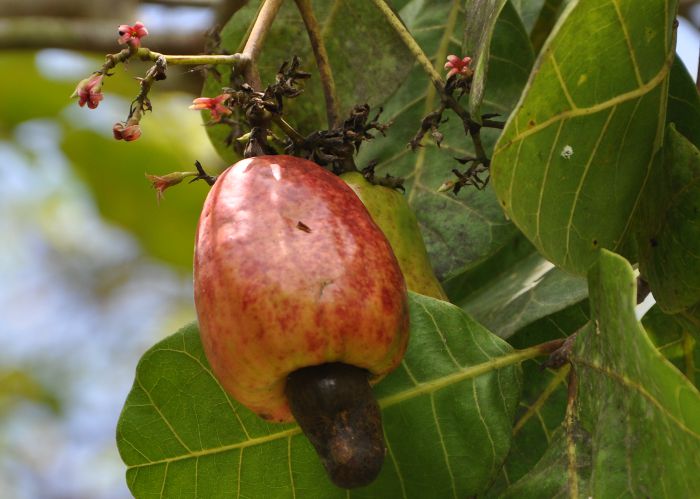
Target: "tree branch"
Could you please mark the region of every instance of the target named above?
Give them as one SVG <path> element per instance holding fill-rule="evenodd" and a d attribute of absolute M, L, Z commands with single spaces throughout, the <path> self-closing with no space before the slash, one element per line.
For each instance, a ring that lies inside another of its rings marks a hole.
<path fill-rule="evenodd" d="M 25 17 L 23 18 L 0 18 L 0 49 L 31 49 L 60 48 L 95 52 L 104 54 L 114 52 L 119 49 L 118 41 L 117 26 L 114 22 L 90 19 L 65 19 L 49 17 Z M 163 35 L 155 34 L 148 36 L 148 45 L 162 52 L 180 54 L 202 53 L 205 38 L 203 32 L 184 35 L 176 34 Z"/>
<path fill-rule="evenodd" d="M 385 0 L 372 0 L 375 5 L 381 12 L 405 44 L 410 51 L 425 70 L 440 93 L 444 93 L 444 82 L 441 76 L 433 66 L 429 58 L 415 40 L 401 20 L 394 12 Z"/>
<path fill-rule="evenodd" d="M 314 14 L 312 5 L 310 0 L 295 0 L 299 11 L 304 22 L 315 57 L 325 97 L 327 120 L 329 129 L 336 128 L 340 111 L 340 107 L 337 95 L 331 67 L 329 61 L 328 56 L 318 23 Z"/>
<path fill-rule="evenodd" d="M 243 59 L 248 61 L 245 71 L 245 78 L 252 88 L 257 91 L 261 90 L 262 85 L 256 63 L 264 42 L 266 36 L 282 4 L 283 0 L 266 0 L 259 12 L 242 52 Z"/>

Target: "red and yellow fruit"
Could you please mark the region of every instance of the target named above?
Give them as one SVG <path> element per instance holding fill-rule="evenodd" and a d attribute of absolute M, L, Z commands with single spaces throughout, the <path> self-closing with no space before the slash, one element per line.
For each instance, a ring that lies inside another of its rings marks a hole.
<path fill-rule="evenodd" d="M 204 205 L 197 232 L 195 254 L 195 299 L 204 349 L 217 379 L 237 400 L 265 419 L 282 422 L 296 419 L 319 452 L 332 478 L 342 487 L 366 484 L 367 477 L 356 477 L 365 462 L 384 457 L 383 441 L 372 443 L 369 457 L 353 446 L 368 435 L 381 438 L 381 425 L 366 429 L 341 427 L 354 418 L 362 422 L 367 411 L 379 420 L 379 409 L 343 384 L 346 374 L 368 387 L 399 365 L 408 342 L 408 317 L 406 287 L 401 271 L 387 240 L 353 191 L 339 178 L 307 160 L 288 156 L 262 156 L 237 162 L 217 179 Z M 341 384 L 341 391 L 349 391 L 341 400 L 330 403 L 304 392 L 315 384 L 322 386 Z M 335 407 L 323 422 L 317 416 L 319 405 Z M 367 472 L 376 476 L 378 468 Z"/>
<path fill-rule="evenodd" d="M 416 217 L 403 194 L 394 189 L 369 183 L 360 172 L 350 172 L 340 176 L 353 190 L 361 200 L 389 241 L 406 281 L 407 287 L 411 291 L 442 300 L 448 301 L 447 296 L 435 275 L 429 259 Z"/>

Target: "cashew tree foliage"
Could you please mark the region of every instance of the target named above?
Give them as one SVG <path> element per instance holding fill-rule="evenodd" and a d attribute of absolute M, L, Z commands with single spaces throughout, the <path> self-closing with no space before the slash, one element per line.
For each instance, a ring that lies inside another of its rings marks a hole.
<path fill-rule="evenodd" d="M 509 0 L 294 0 L 242 1 L 228 23 L 211 36 L 211 52 L 203 55 L 162 54 L 148 47 L 148 27 L 139 22 L 118 27 L 122 50 L 107 56 L 104 65 L 79 83 L 75 93 L 80 105 L 98 109 L 114 68 L 133 58 L 151 61 L 124 120 L 113 125 L 114 139 L 138 143 L 142 122 L 158 114 L 149 97 L 174 65 L 192 65 L 206 74 L 202 95 L 193 102 L 219 155 L 237 168 L 223 173 L 196 162 L 194 170 L 148 176 L 160 199 L 169 188 L 188 189 L 187 182 L 213 186 L 199 222 L 197 263 L 204 237 L 214 248 L 217 284 L 200 287 L 195 273 L 199 318 L 144 352 L 118 424 L 117 443 L 134 497 L 372 498 L 557 497 L 700 497 L 700 394 L 698 388 L 700 325 L 700 104 L 697 87 L 675 53 L 677 0 L 587 0 L 518 2 Z M 261 409 L 270 389 L 282 394 L 296 358 L 362 364 L 380 412 L 381 470 L 358 487 L 337 485 L 324 470 L 324 464 L 350 462 L 356 450 L 349 437 L 319 437 L 331 450 L 316 453 L 315 428 L 299 428 L 284 405 L 275 416 Z M 341 230 L 356 215 L 328 190 L 318 201 L 281 187 L 289 155 L 315 163 L 348 196 L 358 196 L 388 242 L 408 288 L 398 309 L 385 292 L 351 300 L 340 285 L 348 252 L 360 259 L 351 281 L 364 290 L 387 285 L 374 263 L 374 238 L 358 246 Z M 183 205 L 165 199 L 160 209 L 186 212 L 178 227 L 156 227 L 150 236 L 192 243 L 201 201 Z M 216 184 L 263 157 L 270 166 L 269 178 L 249 201 L 241 203 L 247 184 L 227 190 Z M 406 314 L 409 344 L 368 335 L 367 317 L 390 324 L 388 314 Z M 389 344 L 393 360 L 387 373 L 362 362 Z M 281 365 L 278 384 L 264 389 L 252 381 L 241 388 L 234 372 L 266 380 Z M 650 294 L 656 302 L 641 320 L 638 305 Z M 189 263 L 192 244 L 177 249 Z"/>

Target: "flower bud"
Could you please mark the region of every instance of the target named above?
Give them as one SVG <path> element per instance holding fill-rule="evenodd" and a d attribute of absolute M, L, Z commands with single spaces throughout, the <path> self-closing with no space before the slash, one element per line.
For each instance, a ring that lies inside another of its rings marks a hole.
<path fill-rule="evenodd" d="M 81 80 L 78 84 L 71 97 L 79 97 L 79 106 L 83 107 L 86 103 L 89 109 L 95 109 L 104 96 L 101 92 L 101 89 L 104 75 L 96 73 L 89 78 Z"/>
<path fill-rule="evenodd" d="M 164 191 L 169 188 L 182 182 L 186 177 L 196 176 L 196 173 L 192 172 L 175 172 L 161 176 L 145 174 L 146 178 L 151 182 L 153 188 L 156 190 L 158 202 L 164 197 Z"/>
<path fill-rule="evenodd" d="M 113 135 L 116 140 L 133 141 L 137 139 L 141 136 L 141 131 L 140 127 L 138 123 L 131 124 L 118 122 L 113 127 Z"/>
<path fill-rule="evenodd" d="M 193 100 L 193 104 L 188 108 L 194 110 L 203 110 L 208 109 L 211 113 L 211 120 L 217 122 L 225 115 L 229 115 L 233 111 L 224 104 L 232 95 L 225 93 L 212 98 L 203 97 L 197 98 Z"/>

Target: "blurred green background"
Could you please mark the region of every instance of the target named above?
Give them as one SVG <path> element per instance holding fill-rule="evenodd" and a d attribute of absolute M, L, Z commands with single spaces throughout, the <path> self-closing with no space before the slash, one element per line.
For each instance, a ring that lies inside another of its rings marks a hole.
<path fill-rule="evenodd" d="M 201 182 L 169 189 L 160 205 L 144 175 L 190 170 L 197 159 L 212 173 L 226 166 L 209 143 L 199 114 L 186 109 L 201 88 L 201 75 L 171 68 L 167 80 L 157 83 L 152 93 L 154 111 L 142 121 L 143 138 L 130 144 L 112 139 L 112 124 L 126 119 L 129 104 L 138 92 L 137 76 L 143 75 L 148 66 L 137 62 L 118 68 L 104 86 L 105 97 L 96 111 L 78 107 L 77 102 L 68 98 L 78 81 L 100 67 L 105 53 L 118 51 L 116 26 L 141 19 L 152 33 L 143 43 L 150 48 L 170 54 L 204 52 L 206 30 L 223 23 L 242 1 L 192 0 L 163 0 L 154 4 L 125 0 L 116 3 L 104 0 L 30 1 L 0 0 L 0 233 L 3 237 L 0 259 L 0 498 L 130 498 L 114 439 L 115 425 L 140 355 L 156 341 L 195 318 L 192 300 L 191 264 L 194 229 L 208 187 Z M 696 2 L 686 2 L 679 35 L 679 52 L 692 74 L 697 74 L 700 10 Z"/>

